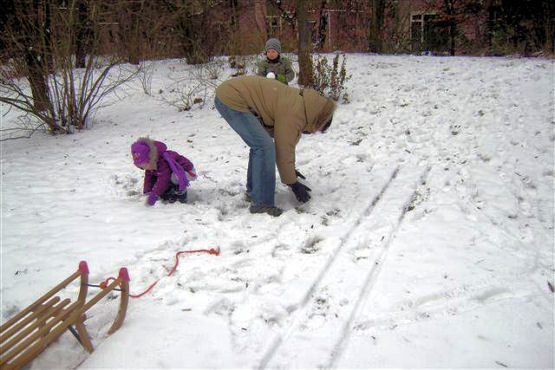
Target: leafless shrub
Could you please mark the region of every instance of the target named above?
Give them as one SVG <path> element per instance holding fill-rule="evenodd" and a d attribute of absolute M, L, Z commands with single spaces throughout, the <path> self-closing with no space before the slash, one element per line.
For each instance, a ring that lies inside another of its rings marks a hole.
<path fill-rule="evenodd" d="M 4 128 L 3 123 L 0 131 L 0 141 L 14 140 L 24 138 L 29 138 L 35 133 L 41 131 L 46 131 L 45 124 L 37 121 L 37 120 L 27 114 L 23 114 L 16 117 L 11 120 L 16 120 L 15 124 L 12 125 L 15 127 L 10 127 Z M 2 120 L 7 114 L 7 112 L 2 112 Z M 3 110 L 4 105 L 2 105 Z"/>
<path fill-rule="evenodd" d="M 225 62 L 222 58 L 218 59 L 215 59 L 207 63 L 202 64 L 194 66 L 191 72 L 193 78 L 200 81 L 204 81 L 206 83 L 215 87 L 218 85 L 212 82 L 218 80 L 224 68 Z"/>
<path fill-rule="evenodd" d="M 339 65 L 339 54 L 336 54 L 330 66 L 327 56 L 317 56 L 315 61 L 313 63 L 314 67 L 313 76 L 313 88 L 325 96 L 326 96 L 336 101 L 343 97 L 343 102 L 347 103 L 349 100 L 346 90 L 345 83 L 352 77 L 347 74 L 345 55 L 342 55 L 343 59 L 340 68 Z"/>
<path fill-rule="evenodd" d="M 77 2 L 70 2 L 65 8 L 49 2 L 33 2 L 23 1 L 16 4 L 14 10 L 17 16 L 6 28 L 5 34 L 0 35 L 9 49 L 7 54 L 13 56 L 12 61 L 0 68 L 0 102 L 17 108 L 24 114 L 33 117 L 52 133 L 70 133 L 87 127 L 94 111 L 99 108 L 101 101 L 122 84 L 133 78 L 134 71 L 119 68 L 123 60 L 115 56 L 105 57 L 94 56 L 98 47 L 97 32 L 88 35 L 87 46 L 89 52 L 76 58 L 77 45 L 75 31 L 80 21 Z M 102 27 L 94 22 L 99 20 L 92 17 L 87 20 L 91 29 Z M 76 68 L 77 58 L 84 68 Z"/>
<path fill-rule="evenodd" d="M 221 81 L 221 73 L 223 72 L 225 61 L 221 59 L 215 59 L 210 62 L 202 64 L 192 65 L 187 71 L 184 77 L 175 78 L 171 88 L 169 90 L 171 97 L 164 97 L 163 100 L 167 103 L 175 107 L 180 111 L 187 111 L 192 109 L 196 106 L 203 108 L 207 102 L 211 101 L 215 90 Z"/>
<path fill-rule="evenodd" d="M 145 61 L 141 61 L 137 70 L 137 77 L 139 80 L 144 93 L 150 96 L 152 95 L 152 79 L 154 71 L 154 64 Z"/>

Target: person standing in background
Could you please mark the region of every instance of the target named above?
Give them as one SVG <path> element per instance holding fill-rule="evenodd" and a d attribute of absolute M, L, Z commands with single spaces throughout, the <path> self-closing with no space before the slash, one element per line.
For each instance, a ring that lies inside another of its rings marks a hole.
<path fill-rule="evenodd" d="M 258 60 L 257 66 L 258 68 L 257 75 L 277 80 L 287 85 L 294 79 L 295 75 L 291 62 L 287 57 L 281 56 L 281 44 L 279 40 L 275 38 L 270 38 L 265 44 L 264 53 L 267 59 Z"/>

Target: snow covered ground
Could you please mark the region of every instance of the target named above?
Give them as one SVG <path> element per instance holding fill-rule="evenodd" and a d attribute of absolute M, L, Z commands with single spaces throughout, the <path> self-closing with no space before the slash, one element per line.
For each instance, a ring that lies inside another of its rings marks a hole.
<path fill-rule="evenodd" d="M 1 309 L 3 322 L 75 270 L 80 259 L 89 262 L 91 282 L 99 282 L 127 265 L 131 276 L 131 293 L 140 293 L 157 278 L 161 280 L 151 293 L 131 301 L 123 327 L 110 337 L 105 334 L 117 310 L 117 299 L 100 301 L 90 312 L 87 326 L 97 350 L 89 356 L 67 332 L 31 364 L 31 369 L 54 368 L 485 368 L 554 368 L 554 259 L 554 222 L 555 62 L 539 59 L 390 56 L 347 54 L 347 70 L 354 77 L 347 83 L 351 103 L 340 105 L 328 134 L 303 137 L 297 149 L 297 167 L 306 177 L 314 198 L 307 204 L 299 205 L 287 187 L 278 184 L 276 201 L 286 211 L 280 218 L 249 214 L 244 194 L 248 149 L 210 104 L 182 112 L 168 102 L 188 81 L 175 82 L 192 68 L 177 59 L 152 63 L 152 96 L 145 94 L 138 80 L 117 91 L 112 104 L 97 112 L 94 128 L 73 135 L 52 137 L 38 133 L 28 139 L 2 141 Z M 193 161 L 200 176 L 189 190 L 189 204 L 163 204 L 147 207 L 141 194 L 142 172 L 131 164 L 129 145 L 144 134 L 161 141 Z M 177 251 L 219 247 L 221 255 L 182 255 L 176 274 L 167 277 Z M 2 127 L 13 125 L 16 113 L 12 111 L 2 117 Z M 220 74 L 221 81 L 233 73 L 227 66 Z M 75 297 L 77 285 L 65 292 Z"/>

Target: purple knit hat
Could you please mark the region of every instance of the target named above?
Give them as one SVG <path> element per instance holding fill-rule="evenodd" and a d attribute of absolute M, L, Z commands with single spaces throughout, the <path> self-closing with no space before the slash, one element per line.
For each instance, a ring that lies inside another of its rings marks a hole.
<path fill-rule="evenodd" d="M 131 145 L 131 151 L 134 163 L 137 166 L 147 163 L 150 161 L 149 155 L 150 147 L 146 141 L 142 140 L 138 140 Z"/>

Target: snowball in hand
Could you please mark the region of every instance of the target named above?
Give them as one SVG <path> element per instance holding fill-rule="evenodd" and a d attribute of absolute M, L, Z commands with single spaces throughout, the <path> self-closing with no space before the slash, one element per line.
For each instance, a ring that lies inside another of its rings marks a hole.
<path fill-rule="evenodd" d="M 273 72 L 269 72 L 266 76 L 268 78 L 276 79 L 275 78 L 275 74 Z"/>

